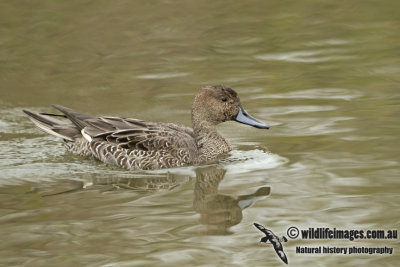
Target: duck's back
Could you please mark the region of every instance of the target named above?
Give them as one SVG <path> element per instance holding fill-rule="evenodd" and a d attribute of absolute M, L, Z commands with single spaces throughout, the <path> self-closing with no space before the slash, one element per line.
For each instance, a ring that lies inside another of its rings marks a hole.
<path fill-rule="evenodd" d="M 67 144 L 71 152 L 88 152 L 96 158 L 106 163 L 116 165 L 128 169 L 142 169 L 144 170 L 166 168 L 181 166 L 192 164 L 196 161 L 197 153 L 197 149 L 195 141 L 193 137 L 193 131 L 189 128 L 169 123 L 161 123 L 147 122 L 134 119 L 119 118 L 113 117 L 101 117 L 87 121 L 88 125 L 83 128 L 82 132 L 86 139 Z"/>

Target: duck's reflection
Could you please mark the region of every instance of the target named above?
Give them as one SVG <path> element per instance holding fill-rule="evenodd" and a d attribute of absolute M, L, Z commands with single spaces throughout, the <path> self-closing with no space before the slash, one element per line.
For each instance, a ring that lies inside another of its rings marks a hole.
<path fill-rule="evenodd" d="M 252 194 L 245 195 L 241 195 L 236 198 L 235 197 L 218 193 L 218 186 L 225 176 L 226 170 L 224 169 L 213 166 L 214 167 L 198 168 L 196 171 L 196 182 L 194 190 L 194 208 L 196 212 L 200 214 L 200 223 L 206 226 L 205 234 L 230 234 L 229 228 L 239 223 L 243 218 L 242 210 L 250 206 L 258 200 L 266 198 L 270 193 L 270 187 L 261 187 Z"/>
<path fill-rule="evenodd" d="M 225 178 L 226 170 L 218 166 L 199 167 L 195 170 L 196 176 L 196 181 L 194 187 L 194 198 L 193 205 L 194 209 L 200 216 L 199 223 L 205 226 L 204 234 L 230 234 L 229 228 L 240 223 L 243 217 L 242 210 L 250 206 L 258 200 L 266 198 L 270 193 L 270 187 L 260 187 L 251 194 L 235 196 L 220 194 L 218 190 L 219 184 Z M 106 174 L 97 175 L 96 177 L 89 177 L 83 181 L 76 181 L 68 180 L 63 183 L 58 181 L 55 186 L 47 186 L 33 187 L 29 193 L 35 193 L 47 197 L 87 190 L 91 191 L 96 190 L 101 192 L 118 190 L 123 189 L 135 192 L 138 197 L 157 192 L 181 190 L 182 185 L 190 183 L 194 178 L 189 175 L 175 174 L 170 172 L 162 174 L 140 174 L 136 173 L 134 178 L 111 177 Z"/>
<path fill-rule="evenodd" d="M 188 175 L 184 175 L 169 173 L 165 174 L 153 175 L 144 175 L 141 177 L 137 175 L 133 178 L 106 178 L 98 177 L 91 179 L 92 183 L 85 184 L 86 187 L 90 186 L 91 188 L 108 186 L 108 188 L 103 188 L 102 191 L 116 190 L 121 189 L 126 189 L 141 192 L 152 192 L 165 191 L 172 190 L 181 185 L 188 183 L 193 178 Z"/>
<path fill-rule="evenodd" d="M 193 177 L 189 175 L 185 175 L 169 173 L 159 174 L 138 174 L 136 173 L 134 177 L 124 178 L 126 177 L 112 177 L 108 174 L 98 174 L 94 177 L 88 174 L 88 177 L 78 181 L 74 180 L 57 180 L 57 182 L 46 184 L 40 184 L 36 186 L 32 186 L 31 190 L 26 193 L 33 193 L 41 195 L 43 197 L 47 197 L 66 194 L 70 193 L 79 192 L 83 190 L 88 191 L 93 191 L 106 192 L 120 190 L 129 190 L 139 194 L 144 194 L 157 192 L 174 190 L 180 186 L 193 180 Z"/>

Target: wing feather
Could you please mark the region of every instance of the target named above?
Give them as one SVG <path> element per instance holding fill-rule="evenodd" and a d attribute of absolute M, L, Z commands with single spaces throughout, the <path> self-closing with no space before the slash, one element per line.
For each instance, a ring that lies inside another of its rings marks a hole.
<path fill-rule="evenodd" d="M 96 142 L 106 144 L 117 147 L 114 152 L 108 149 L 102 149 L 102 146 L 93 147 L 94 154 L 103 160 L 110 162 L 109 158 L 117 158 L 116 163 L 128 168 L 132 166 L 139 167 L 137 162 L 140 162 L 140 168 L 150 168 L 150 166 L 158 165 L 162 167 L 177 166 L 186 163 L 191 164 L 197 152 L 196 144 L 193 135 L 193 130 L 187 127 L 177 125 L 169 123 L 160 123 L 146 122 L 134 119 L 130 119 L 113 117 L 101 117 L 87 120 L 84 132 L 92 137 Z M 135 158 L 135 162 L 119 162 L 120 149 L 126 150 L 126 154 Z M 157 153 L 157 156 L 152 154 Z"/>

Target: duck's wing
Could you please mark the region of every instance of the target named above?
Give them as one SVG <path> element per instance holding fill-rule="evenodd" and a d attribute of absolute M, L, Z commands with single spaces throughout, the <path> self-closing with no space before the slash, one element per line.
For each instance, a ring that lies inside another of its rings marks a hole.
<path fill-rule="evenodd" d="M 102 117 L 95 120 L 89 120 L 89 125 L 82 129 L 82 133 L 85 138 L 90 141 L 89 144 L 92 155 L 103 162 L 129 169 L 156 169 L 183 166 L 194 163 L 196 158 L 197 148 L 195 140 L 191 134 L 190 129 L 171 124 L 146 122 L 133 119 L 118 118 L 112 117 Z"/>
<path fill-rule="evenodd" d="M 194 146 L 193 130 L 187 127 L 177 125 L 170 123 L 160 123 L 148 122 L 141 120 L 128 118 L 112 117 L 109 116 L 96 118 L 96 117 L 86 115 L 68 108 L 58 105 L 53 105 L 53 107 L 62 112 L 73 124 L 68 126 L 76 131 L 81 132 L 84 137 L 99 141 L 107 142 L 117 145 L 121 148 L 133 150 L 133 149 L 146 151 L 176 148 L 185 148 Z M 53 114 L 47 114 L 45 115 L 60 116 Z"/>
<path fill-rule="evenodd" d="M 186 127 L 168 123 L 161 123 L 147 122 L 140 120 L 128 118 L 108 117 L 101 117 L 86 121 L 88 125 L 83 128 L 83 132 L 91 137 L 92 139 L 114 144 L 121 148 L 132 150 L 152 151 L 153 150 L 171 150 L 181 148 L 190 148 L 195 146 L 192 129 Z"/>

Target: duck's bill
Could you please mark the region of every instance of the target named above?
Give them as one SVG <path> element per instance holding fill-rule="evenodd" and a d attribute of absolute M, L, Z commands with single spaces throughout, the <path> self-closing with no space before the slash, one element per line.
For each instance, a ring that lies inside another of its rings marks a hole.
<path fill-rule="evenodd" d="M 234 120 L 238 122 L 252 126 L 257 128 L 264 129 L 269 129 L 269 126 L 268 126 L 264 123 L 256 119 L 251 116 L 241 107 L 240 107 L 239 111 L 235 119 Z"/>

